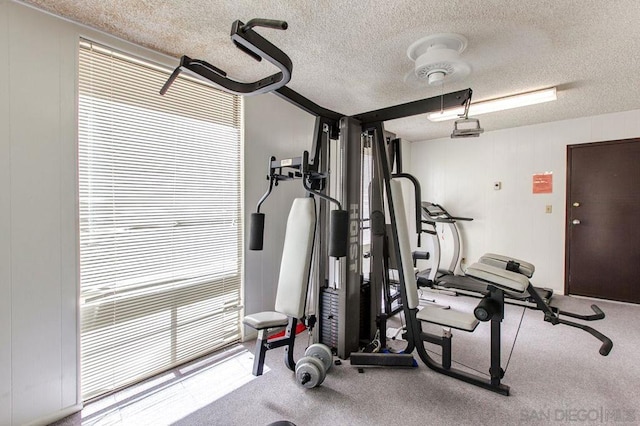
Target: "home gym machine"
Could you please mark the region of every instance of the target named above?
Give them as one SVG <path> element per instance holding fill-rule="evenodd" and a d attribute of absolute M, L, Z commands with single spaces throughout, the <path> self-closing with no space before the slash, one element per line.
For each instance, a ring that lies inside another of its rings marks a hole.
<path fill-rule="evenodd" d="M 383 123 L 390 120 L 462 106 L 468 112 L 472 91 L 468 89 L 351 116 L 347 116 L 324 108 L 285 86 L 291 77 L 291 62 L 285 54 L 254 31 L 255 26 L 286 29 L 286 22 L 253 19 L 246 25 L 239 21 L 233 22 L 231 39 L 241 50 L 257 60 L 266 59 L 281 70 L 277 73 L 252 83 L 243 83 L 228 77 L 225 72 L 204 61 L 183 56 L 179 65 L 161 90 L 164 94 L 180 72 L 185 71 L 218 85 L 228 92 L 245 95 L 272 92 L 316 117 L 311 151 L 301 156 L 283 160 L 269 159 L 269 188 L 259 203 L 250 228 L 258 234 L 250 237 L 252 247 L 261 247 L 264 216 L 260 212 L 260 205 L 278 182 L 300 178 L 308 195 L 338 205 L 338 210 L 331 210 L 327 202 L 320 203 L 315 235 L 320 247 L 314 255 L 318 262 L 315 279 L 318 284 L 319 324 L 322 331 L 313 336 L 334 349 L 339 357 L 346 359 L 375 341 L 384 346 L 387 314 L 382 307 L 383 290 L 388 283 L 391 266 L 395 265 L 406 326 L 406 356 L 415 349 L 425 364 L 435 371 L 504 394 L 508 394 L 508 388 L 500 383 L 503 373 L 500 367 L 500 324 L 504 316 L 503 299 L 505 290 L 520 292 L 532 289 L 523 275 L 482 264 L 468 268 L 475 278 L 485 283 L 489 294 L 476 307 L 474 314 L 466 314 L 434 305 L 418 310 L 417 289 L 406 228 L 402 198 L 397 179 L 393 179 L 392 158 Z M 473 332 L 479 321 L 491 321 L 491 361 L 490 380 L 451 368 L 451 327 Z M 372 149 L 373 174 L 369 200 L 369 215 L 371 238 L 369 283 L 367 289 L 363 274 L 362 234 L 363 211 L 362 152 L 369 145 Z M 606 355 L 611 348 L 611 341 L 591 328 L 560 319 L 557 312 L 543 308 L 546 320 L 553 324 L 564 324 L 584 329 L 602 341 L 601 354 Z M 407 359 L 403 354 L 384 354 L 362 362 L 383 365 L 406 365 Z M 447 329 L 441 337 L 422 332 L 421 322 L 441 325 Z M 425 341 L 442 347 L 442 362 L 438 363 L 430 357 L 424 346 Z M 291 330 L 287 329 L 288 345 L 292 350 Z M 334 157 L 330 153 L 333 142 L 337 143 Z M 330 259 L 330 251 L 335 249 L 334 255 L 345 255 Z M 335 195 L 329 190 L 336 187 Z"/>
<path fill-rule="evenodd" d="M 253 28 L 287 29 L 285 22 L 252 18 L 247 24 L 237 20 L 232 24 L 231 39 L 238 48 L 258 61 L 265 59 L 277 67 L 280 71 L 258 81 L 246 83 L 230 78 L 225 71 L 205 61 L 184 56 L 161 90 L 165 94 L 179 74 L 183 72 L 217 85 L 227 92 L 244 95 L 272 92 L 316 117 L 312 147 L 308 154 L 290 159 L 269 159 L 269 190 L 258 204 L 250 229 L 257 231 L 264 225 L 264 216 L 259 213 L 260 205 L 271 189 L 284 180 L 300 178 L 308 192 L 322 199 L 341 200 L 340 224 L 349 226 L 344 240 L 346 255 L 338 260 L 329 260 L 329 215 L 337 215 L 324 203 L 320 203 L 318 218 L 318 274 L 316 278 L 320 288 L 318 313 L 321 332 L 313 336 L 334 348 L 339 357 L 345 359 L 368 343 L 378 340 L 384 346 L 386 327 L 385 322 L 387 313 L 382 310 L 383 289 L 389 284 L 386 267 L 384 211 L 381 207 L 383 175 L 378 171 L 372 186 L 371 230 L 372 238 L 369 260 L 371 267 L 369 283 L 365 283 L 363 277 L 362 228 L 363 208 L 362 155 L 364 147 L 370 143 L 376 124 L 389 120 L 462 106 L 470 103 L 472 91 L 468 89 L 348 117 L 320 106 L 286 86 L 292 75 L 292 64 L 287 55 L 256 32 Z M 327 194 L 332 180 L 340 179 L 334 186 L 339 190 L 332 198 Z M 332 139 L 337 142 L 336 156 L 330 160 L 329 152 Z M 252 247 L 259 244 L 261 237 L 259 232 L 250 237 Z M 378 149 L 378 156 L 388 157 L 386 146 L 384 152 Z M 381 136 L 385 131 L 380 127 Z"/>

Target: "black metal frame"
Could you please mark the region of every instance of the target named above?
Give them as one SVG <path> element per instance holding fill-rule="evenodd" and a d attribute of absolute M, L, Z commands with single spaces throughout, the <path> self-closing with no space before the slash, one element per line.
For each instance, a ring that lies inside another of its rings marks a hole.
<path fill-rule="evenodd" d="M 529 283 L 527 290 L 536 304 L 537 308 L 544 313 L 544 321 L 548 322 L 554 325 L 562 324 L 583 330 L 595 337 L 601 342 L 599 353 L 603 356 L 607 356 L 610 352 L 613 346 L 613 342 L 608 337 L 589 326 L 560 318 L 562 311 L 550 308 L 540 296 L 535 289 L 532 284 Z M 595 314 L 590 316 L 586 316 L 570 313 L 563 314 L 590 321 L 604 318 L 604 313 L 595 305 L 590 305 Z"/>
<path fill-rule="evenodd" d="M 346 115 L 322 107 L 295 91 L 285 86 L 284 86 L 275 90 L 274 93 L 283 99 L 303 110 L 317 117 L 322 117 L 333 123 L 336 123 Z M 337 139 L 337 135 L 335 132 L 332 136 L 333 139 Z"/>
<path fill-rule="evenodd" d="M 492 391 L 503 395 L 508 396 L 510 391 L 510 387 L 500 382 L 504 375 L 504 371 L 501 367 L 500 362 L 501 324 L 501 319 L 495 318 L 491 320 L 491 357 L 490 378 L 482 377 L 474 374 L 451 368 L 451 345 L 452 335 L 448 332 L 444 332 L 444 336 L 438 336 L 428 333 L 422 331 L 420 323 L 416 316 L 417 310 L 413 309 L 408 312 L 404 311 L 407 316 L 407 324 L 412 323 L 413 333 L 411 345 L 405 350 L 413 350 L 412 344 L 417 351 L 419 356 L 427 367 L 437 372 L 454 378 Z M 423 344 L 423 341 L 441 346 L 442 350 L 442 358 L 441 363 L 438 363 L 430 357 L 426 349 Z"/>
<path fill-rule="evenodd" d="M 464 90 L 459 91 L 397 105 L 376 110 L 354 115 L 353 117 L 362 123 L 363 129 L 368 129 L 376 127 L 378 123 L 400 118 L 439 111 L 439 110 L 457 107 L 465 104 L 472 98 L 472 90 L 469 88 Z"/>
<path fill-rule="evenodd" d="M 370 334 L 376 321 L 370 321 L 369 325 L 361 324 L 360 317 L 361 306 L 365 305 L 378 296 L 378 290 L 372 286 L 370 290 L 370 301 L 361 300 L 361 290 L 363 282 L 362 267 L 361 222 L 362 216 L 360 207 L 361 199 L 361 151 L 362 147 L 361 132 L 361 125 L 355 118 L 345 117 L 339 121 L 340 135 L 339 142 L 343 155 L 342 173 L 343 179 L 340 196 L 349 214 L 349 234 L 347 255 L 343 262 L 341 284 L 338 289 L 338 340 L 337 355 L 344 360 L 360 348 L 361 329 L 368 329 Z M 369 303 L 369 319 L 376 314 L 375 307 Z"/>
<path fill-rule="evenodd" d="M 269 340 L 268 332 L 268 328 L 262 329 L 258 331 L 258 336 L 254 353 L 254 360 L 252 372 L 253 376 L 259 376 L 263 374 L 264 363 L 266 356 L 268 350 L 286 346 L 284 354 L 284 363 L 290 370 L 295 371 L 295 363 L 293 356 L 297 322 L 297 318 L 289 317 L 284 336 Z"/>

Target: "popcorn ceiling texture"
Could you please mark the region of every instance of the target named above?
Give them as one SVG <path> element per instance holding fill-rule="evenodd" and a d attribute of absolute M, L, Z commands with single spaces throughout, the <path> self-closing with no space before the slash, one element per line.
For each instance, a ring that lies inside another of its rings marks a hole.
<path fill-rule="evenodd" d="M 237 79 L 250 80 L 271 74 L 274 69 L 271 65 L 254 61 L 235 48 L 228 37 L 231 24 L 236 18 L 245 22 L 254 17 L 286 20 L 290 25 L 287 31 L 256 29 L 290 56 L 293 62 L 293 76 L 289 86 L 322 106 L 350 115 L 440 94 L 441 89 L 407 84 L 403 80 L 414 64 L 406 55 L 406 48 L 416 40 L 432 33 L 451 32 L 464 35 L 470 43 L 461 57 L 473 67 L 468 78 L 444 88 L 448 92 L 472 87 L 475 101 L 553 86 L 559 87 L 558 102 L 482 116 L 481 121 L 485 131 L 597 114 L 640 108 L 640 86 L 637 81 L 640 70 L 640 29 L 640 8 L 635 0 L 619 0 L 612 2 L 597 0 L 466 1 L 462 0 L 372 0 L 224 1 L 202 0 L 26 0 L 32 5 L 138 44 L 179 58 L 183 54 L 210 62 Z M 411 141 L 447 136 L 451 131 L 451 123 L 430 123 L 420 116 L 387 123 L 386 128 Z"/>

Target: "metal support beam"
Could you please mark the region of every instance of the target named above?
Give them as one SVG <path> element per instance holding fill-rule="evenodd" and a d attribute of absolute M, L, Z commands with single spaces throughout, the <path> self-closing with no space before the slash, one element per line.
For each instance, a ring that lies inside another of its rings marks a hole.
<path fill-rule="evenodd" d="M 283 99 L 291 103 L 301 109 L 313 115 L 327 118 L 337 123 L 345 115 L 322 107 L 295 91 L 285 86 L 275 90 L 274 93 Z"/>
<path fill-rule="evenodd" d="M 348 252 L 346 258 L 341 261 L 343 264 L 339 294 L 338 343 L 337 354 L 340 358 L 345 359 L 359 348 L 360 316 L 360 301 L 362 281 L 362 257 L 360 225 L 361 221 L 361 150 L 362 144 L 360 122 L 351 118 L 345 117 L 340 122 L 340 148 L 343 152 L 342 174 L 343 178 L 342 193 L 342 203 L 349 214 L 349 227 Z"/>
<path fill-rule="evenodd" d="M 375 123 L 422 114 L 438 111 L 442 109 L 447 109 L 462 106 L 472 97 L 472 89 L 466 89 L 461 91 L 449 93 L 444 95 L 415 101 L 398 105 L 377 110 L 354 115 L 353 117 L 362 122 L 363 126 L 369 128 Z"/>

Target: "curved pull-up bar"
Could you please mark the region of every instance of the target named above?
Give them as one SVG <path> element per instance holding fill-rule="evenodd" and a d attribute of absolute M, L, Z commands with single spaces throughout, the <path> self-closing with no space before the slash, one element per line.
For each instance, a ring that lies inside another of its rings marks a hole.
<path fill-rule="evenodd" d="M 203 60 L 193 59 L 187 56 L 182 56 L 180 63 L 160 90 L 160 94 L 164 95 L 181 72 L 186 71 L 198 78 L 212 82 L 227 92 L 240 95 L 247 95 L 264 93 L 276 90 L 286 85 L 291 80 L 292 63 L 289 57 L 277 47 L 251 29 L 257 26 L 276 29 L 287 30 L 288 24 L 284 21 L 261 19 L 252 19 L 246 24 L 237 19 L 232 25 L 231 32 L 231 40 L 242 51 L 258 61 L 265 59 L 277 67 L 280 71 L 254 82 L 242 82 L 231 78 L 222 70 Z"/>
<path fill-rule="evenodd" d="M 278 20 L 265 19 L 259 18 L 254 18 L 249 21 L 240 28 L 243 33 L 251 29 L 255 26 L 258 26 L 275 29 L 286 30 L 288 26 L 287 22 Z"/>

